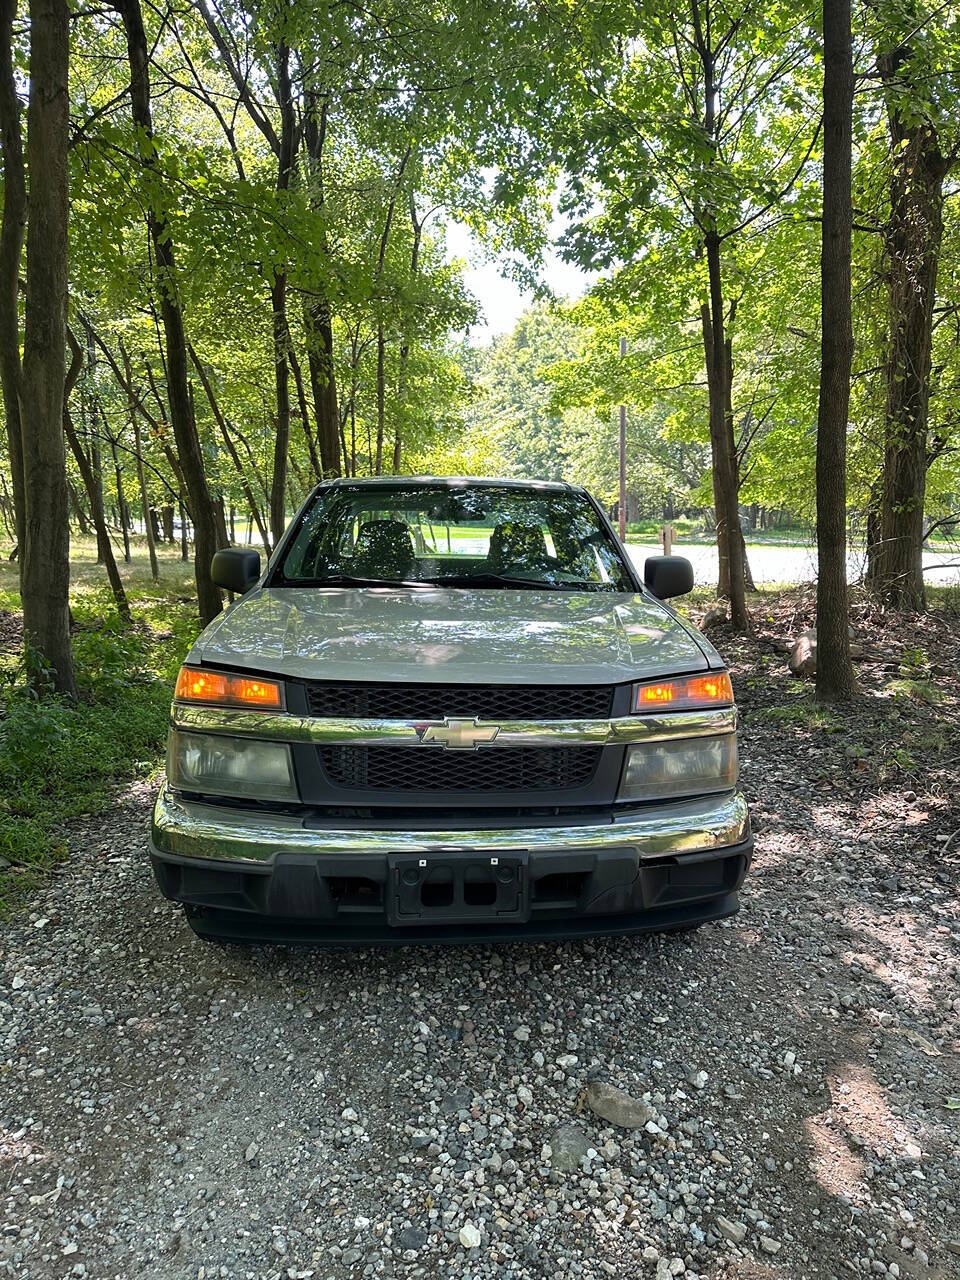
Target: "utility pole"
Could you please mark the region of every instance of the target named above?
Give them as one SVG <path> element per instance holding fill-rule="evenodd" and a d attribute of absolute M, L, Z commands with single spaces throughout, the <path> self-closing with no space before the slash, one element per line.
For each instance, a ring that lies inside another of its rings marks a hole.
<path fill-rule="evenodd" d="M 625 542 L 626 526 L 626 406 L 622 403 L 619 408 L 619 501 L 618 505 L 619 519 L 619 534 L 621 542 Z M 626 355 L 627 345 L 626 337 L 621 336 L 619 349 L 621 361 Z"/>

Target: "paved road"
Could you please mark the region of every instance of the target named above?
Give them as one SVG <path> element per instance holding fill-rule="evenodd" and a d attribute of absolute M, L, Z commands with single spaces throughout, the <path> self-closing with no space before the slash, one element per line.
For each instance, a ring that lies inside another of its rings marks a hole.
<path fill-rule="evenodd" d="M 809 582 L 815 580 L 817 559 L 815 546 L 786 546 L 765 544 L 748 546 L 748 555 L 755 582 L 760 584 Z M 925 552 L 926 581 L 931 585 L 960 585 L 960 552 L 938 552 Z M 700 545 L 687 546 L 675 543 L 674 553 L 688 557 L 693 565 L 697 583 L 714 585 L 719 577 L 716 546 Z M 641 567 L 646 556 L 661 554 L 660 547 L 654 543 L 646 544 L 630 543 L 628 549 L 635 564 Z M 852 582 L 861 576 L 864 566 L 863 551 L 857 550 L 848 556 L 848 575 Z"/>

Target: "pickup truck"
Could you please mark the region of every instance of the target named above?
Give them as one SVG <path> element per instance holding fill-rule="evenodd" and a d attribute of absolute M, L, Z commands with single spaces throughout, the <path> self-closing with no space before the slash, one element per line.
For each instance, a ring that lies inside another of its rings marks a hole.
<path fill-rule="evenodd" d="M 182 906 L 192 930 L 206 939 L 362 944 L 565 937 L 689 928 L 733 914 L 753 850 L 748 809 L 739 790 L 736 714 L 729 674 L 713 646 L 664 601 L 693 588 L 692 566 L 680 557 L 650 557 L 641 581 L 599 504 L 582 488 L 563 484 L 467 479 L 340 479 L 318 484 L 287 529 L 262 573 L 257 551 L 231 547 L 216 554 L 211 574 L 235 602 L 200 635 L 179 674 L 171 714 L 166 773 L 152 819 L 151 858 L 161 892 Z"/>

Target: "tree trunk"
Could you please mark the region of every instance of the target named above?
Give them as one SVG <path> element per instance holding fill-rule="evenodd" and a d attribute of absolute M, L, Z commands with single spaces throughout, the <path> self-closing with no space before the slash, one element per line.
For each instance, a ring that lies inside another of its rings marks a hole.
<path fill-rule="evenodd" d="M 276 274 L 271 289 L 275 373 L 276 413 L 274 455 L 270 503 L 271 532 L 275 546 L 282 536 L 285 526 L 285 502 L 290 423 L 289 367 L 287 355 L 290 343 L 287 316 L 287 277 L 285 269 Z M 295 122 L 290 75 L 290 49 L 282 42 L 277 51 L 278 100 L 281 118 L 281 129 L 276 187 L 279 192 L 288 190 L 294 161 Z"/>
<path fill-rule="evenodd" d="M 824 6 L 824 137 L 821 275 L 822 345 L 818 416 L 816 470 L 818 569 L 817 592 L 817 700 L 832 702 L 849 699 L 857 688 L 850 660 L 846 562 L 846 445 L 853 346 L 851 315 L 851 255 L 852 207 L 851 198 L 853 75 L 850 0 L 833 0 Z"/>
<path fill-rule="evenodd" d="M 131 554 L 129 532 L 129 509 L 126 502 L 122 482 L 122 475 L 118 457 L 115 438 L 110 437 L 111 450 L 114 466 L 116 491 L 120 525 L 124 549 L 124 560 L 126 564 L 131 564 Z"/>
<path fill-rule="evenodd" d="M 88 535 L 90 526 L 86 514 L 80 501 L 79 495 L 73 483 L 68 478 L 68 496 L 78 528 L 80 536 L 85 537 Z"/>
<path fill-rule="evenodd" d="M 287 333 L 287 356 L 290 370 L 293 375 L 302 428 L 315 481 L 323 480 L 323 469 L 316 448 L 316 444 L 311 426 L 301 367 Z"/>
<path fill-rule="evenodd" d="M 20 104 L 13 61 L 12 32 L 18 0 L 0 0 L 0 157 L 3 169 L 3 209 L 0 227 L 0 376 L 10 469 L 16 545 L 22 548 L 24 541 L 24 477 L 19 395 L 21 375 L 19 302 L 18 298 L 21 262 L 27 215 L 27 193 L 20 118 Z"/>
<path fill-rule="evenodd" d="M 705 237 L 710 291 L 709 303 L 703 304 L 702 313 L 708 388 L 710 437 L 711 441 L 719 568 L 719 580 L 727 587 L 733 628 L 743 631 L 749 628 L 745 599 L 742 539 L 739 522 L 739 481 L 732 421 L 727 411 L 728 399 L 726 386 L 728 367 L 725 343 L 722 285 L 719 238 L 714 232 Z"/>
<path fill-rule="evenodd" d="M 702 229 L 708 276 L 708 295 L 700 304 L 708 391 L 708 415 L 711 446 L 720 591 L 729 597 L 732 626 L 737 630 L 749 630 L 749 619 L 746 611 L 741 530 L 739 523 L 739 467 L 733 428 L 732 397 L 732 344 L 726 337 L 721 261 L 721 240 L 713 214 L 704 209 L 698 216 L 698 224 Z M 706 28 L 702 23 L 699 4 L 694 2 L 691 6 L 695 48 L 701 63 L 703 75 L 703 117 L 696 120 L 709 141 L 712 156 L 716 156 L 718 87 L 716 81 L 717 52 L 713 46 L 708 8 Z"/>
<path fill-rule="evenodd" d="M 260 534 L 265 551 L 269 556 L 271 549 L 271 544 L 268 528 L 259 504 L 254 497 L 253 492 L 232 437 L 225 417 L 222 411 L 207 372 L 191 343 L 189 353 L 199 377 L 216 423 L 219 429 L 226 448 L 235 466 L 242 490 L 246 498 Z"/>
<path fill-rule="evenodd" d="M 93 471 L 92 466 L 77 437 L 69 410 L 65 404 L 63 420 L 65 435 L 81 475 L 91 509 L 91 515 L 108 580 L 119 614 L 128 623 L 131 617 L 129 606 L 115 557 L 104 513 L 102 490 Z"/>
<path fill-rule="evenodd" d="M 152 581 L 159 582 L 159 569 L 157 557 L 153 510 L 149 501 L 142 452 L 142 446 L 136 398 L 133 392 L 132 372 L 129 358 L 125 349 L 121 346 L 121 351 L 128 392 L 128 410 L 133 429 L 139 493 L 147 542 Z"/>
<path fill-rule="evenodd" d="M 385 432 L 385 364 L 386 342 L 382 310 L 384 301 L 382 295 L 378 300 L 380 311 L 377 328 L 377 367 L 376 380 L 377 416 L 375 467 L 374 473 L 378 476 L 382 474 L 383 452 Z M 380 241 L 378 260 L 375 278 L 379 286 L 385 267 L 386 257 L 396 206 L 396 201 L 413 148 L 408 144 L 400 161 L 393 188 L 388 204 Z"/>
<path fill-rule="evenodd" d="M 126 32 L 130 70 L 132 119 L 140 132 L 138 143 L 141 162 L 148 175 L 148 189 L 157 192 L 147 205 L 147 222 L 154 253 L 166 350 L 167 386 L 171 420 L 194 526 L 195 548 L 195 571 L 200 619 L 206 625 L 223 609 L 220 592 L 210 577 L 210 566 L 218 544 L 217 527 L 188 387 L 186 343 L 182 312 L 177 290 L 177 273 L 172 230 L 161 204 L 165 181 L 158 165 L 153 140 L 147 43 L 139 0 L 117 0 Z"/>
<path fill-rule="evenodd" d="M 378 322 L 377 339 L 376 396 L 377 415 L 376 424 L 376 441 L 374 474 L 378 476 L 382 474 L 382 465 L 385 424 L 385 335 L 382 321 Z"/>
<path fill-rule="evenodd" d="M 138 415 L 131 405 L 135 445 L 137 458 L 138 483 L 150 564 L 151 576 L 154 582 L 159 581 L 159 566 L 157 556 L 154 522 L 154 514 L 149 501 L 144 467 L 141 454 L 141 435 Z"/>
<path fill-rule="evenodd" d="M 333 324 L 329 304 L 324 300 L 304 307 L 304 322 L 308 343 L 308 363 L 312 396 L 314 402 L 321 467 L 324 479 L 341 475 L 341 466 L 338 436 L 339 415 L 334 364 L 334 345 Z"/>
<path fill-rule="evenodd" d="M 756 590 L 755 584 L 750 566 L 743 533 L 738 521 L 739 538 L 740 542 L 743 571 L 744 586 L 746 591 L 752 592 Z"/>
<path fill-rule="evenodd" d="M 416 279 L 418 274 L 423 228 L 423 220 L 418 217 L 415 192 L 411 188 L 408 209 L 411 225 L 412 239 L 410 261 L 411 278 Z M 400 372 L 399 376 L 398 399 L 401 407 L 405 406 L 407 394 L 407 370 L 410 348 L 410 335 L 406 333 L 400 346 L 399 359 Z M 393 460 L 393 474 L 400 475 L 402 451 L 401 422 L 403 417 L 403 413 L 399 413 L 395 430 Z"/>
<path fill-rule="evenodd" d="M 65 0 L 30 0 L 31 43 L 27 144 L 27 164 L 30 178 L 24 347 L 20 391 L 25 521 L 21 571 L 21 588 L 25 648 L 34 683 L 41 687 L 50 678 L 58 692 L 76 694 L 69 628 L 69 516 L 63 423 L 66 332 L 68 199 L 67 163 L 69 128 L 69 11 Z"/>
<path fill-rule="evenodd" d="M 875 585 L 877 580 L 880 566 L 879 553 L 882 537 L 882 519 L 883 473 L 882 468 L 880 473 L 875 477 L 870 486 L 866 516 L 865 540 L 866 544 L 866 564 L 865 579 L 868 584 Z"/>
<path fill-rule="evenodd" d="M 165 504 L 160 511 L 163 531 L 163 537 L 165 542 L 172 545 L 176 543 L 175 526 L 175 514 L 174 507 L 169 504 Z"/>
<path fill-rule="evenodd" d="M 314 296 L 312 300 L 304 303 L 303 316 L 307 347 L 309 373 L 316 418 L 322 478 L 341 475 L 341 468 L 338 438 L 339 416 L 334 367 L 334 341 L 331 309 L 326 296 Z M 323 161 L 327 119 L 327 98 L 312 91 L 307 94 L 303 129 L 310 177 L 310 202 L 316 212 L 322 213 L 325 196 Z M 328 252 L 324 223 L 320 218 L 321 250 Z"/>
<path fill-rule="evenodd" d="M 0 468 L 0 510 L 7 535 L 16 545 L 16 530 L 15 515 L 9 490 L 7 488 L 3 471 Z"/>
<path fill-rule="evenodd" d="M 273 310 L 276 407 L 274 455 L 270 500 L 270 521 L 271 533 L 274 544 L 278 542 L 285 528 L 285 499 L 290 417 L 289 382 L 289 368 L 286 357 L 284 339 L 285 328 L 283 318 L 285 311 L 286 276 L 280 276 L 274 283 L 271 293 Z"/>
<path fill-rule="evenodd" d="M 894 608 L 925 609 L 922 555 L 933 315 L 942 231 L 943 181 L 948 168 L 934 127 L 920 115 L 903 111 L 903 84 L 913 85 L 913 49 L 901 46 L 877 59 L 885 86 L 896 84 L 888 99 L 888 119 L 893 158 L 890 219 L 885 244 L 889 285 L 889 331 L 885 367 L 886 394 L 883 481 L 879 539 L 873 581 L 883 600 Z"/>
<path fill-rule="evenodd" d="M 86 343 L 87 377 L 84 381 L 82 388 L 81 410 L 87 433 L 88 454 L 97 494 L 97 508 L 102 514 L 105 506 L 103 492 L 102 457 L 97 422 L 98 407 L 95 393 L 92 389 L 97 363 L 95 338 L 91 326 L 84 320 Z M 106 564 L 107 552 L 103 544 L 103 539 L 98 530 L 97 564 Z M 104 520 L 103 524 L 104 536 L 109 539 Z"/>

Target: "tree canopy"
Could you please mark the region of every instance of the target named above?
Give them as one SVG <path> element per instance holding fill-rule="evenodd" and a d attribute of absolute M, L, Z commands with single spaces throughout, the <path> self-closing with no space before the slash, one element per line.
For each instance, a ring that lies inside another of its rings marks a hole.
<path fill-rule="evenodd" d="M 194 544 L 201 618 L 221 607 L 208 575 L 211 552 L 231 538 L 274 545 L 289 515 L 320 478 L 412 471 L 491 471 L 585 482 L 612 508 L 617 503 L 616 405 L 627 405 L 627 517 L 669 519 L 685 511 L 717 530 L 723 591 L 746 626 L 742 525 L 777 511 L 810 522 L 817 512 L 816 432 L 821 354 L 821 229 L 825 197 L 822 11 L 779 2 L 605 3 L 372 3 L 127 0 L 91 9 L 45 0 L 64 37 L 48 56 L 33 9 L 5 0 L 0 8 L 0 122 L 3 222 L 0 244 L 0 343 L 6 429 L 0 444 L 0 516 L 30 585 L 64 559 L 68 526 L 95 532 L 121 612 L 125 607 L 114 562 L 132 533 Z M 923 606 L 922 542 L 931 523 L 949 530 L 960 506 L 958 130 L 955 111 L 960 23 L 953 9 L 916 0 L 886 0 L 852 8 L 851 253 L 853 351 L 844 500 L 852 536 L 868 540 L 871 582 L 889 604 Z M 541 293 L 511 332 L 477 345 L 478 305 L 445 241 L 451 220 L 467 225 L 496 270 Z M 559 221 L 558 251 L 595 281 L 579 300 L 548 297 L 542 258 Z M 31 500 L 42 503 L 41 458 L 63 475 L 50 500 L 48 541 L 28 529 Z M 39 364 L 30 337 L 62 308 L 64 353 Z M 41 110 L 57 80 L 67 79 L 60 117 Z M 64 661 L 66 577 L 60 566 L 59 656 Z"/>

